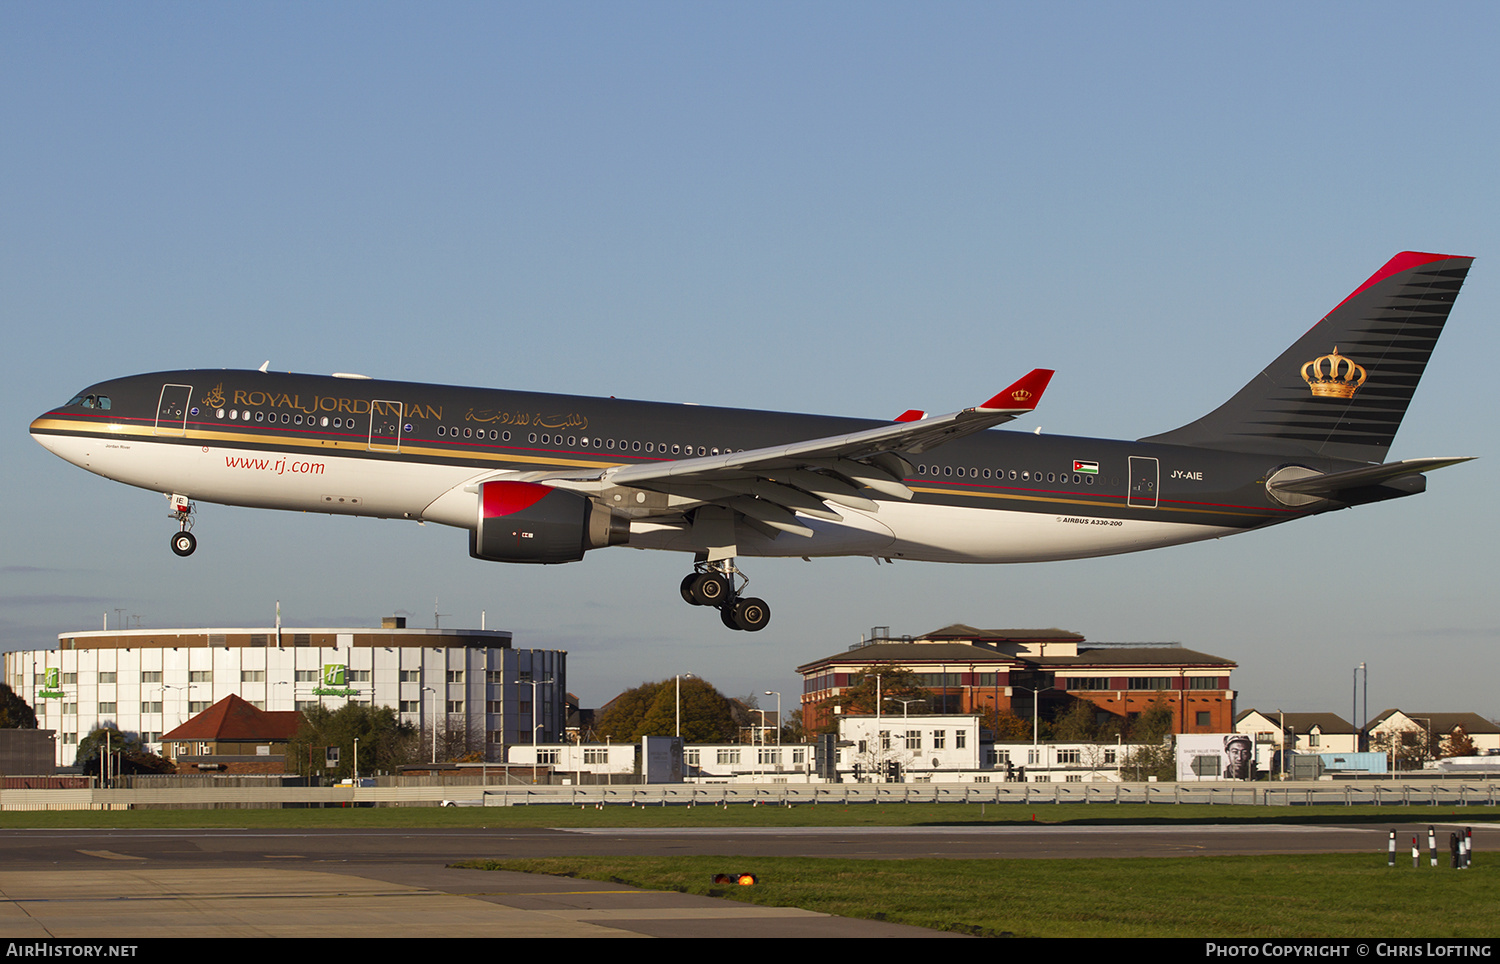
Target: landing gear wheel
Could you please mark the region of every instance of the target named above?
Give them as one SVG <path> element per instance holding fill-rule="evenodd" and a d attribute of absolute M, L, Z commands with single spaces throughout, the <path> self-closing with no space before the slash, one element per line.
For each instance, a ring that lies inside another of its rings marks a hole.
<path fill-rule="evenodd" d="M 699 578 L 699 574 L 695 573 L 691 573 L 683 579 L 680 587 L 680 591 L 683 599 L 690 605 L 701 605 L 696 599 L 694 593 L 696 583 Z"/>
<path fill-rule="evenodd" d="M 758 631 L 766 627 L 770 620 L 770 610 L 764 600 L 754 597 L 746 597 L 736 601 L 732 609 L 725 608 L 727 625 L 732 617 L 735 628 L 750 632 Z"/>
<path fill-rule="evenodd" d="M 732 609 L 728 607 L 724 607 L 719 610 L 722 624 L 727 628 L 738 631 L 742 628 L 737 623 Z"/>
<path fill-rule="evenodd" d="M 182 531 L 173 535 L 170 543 L 173 552 L 179 556 L 184 557 L 191 555 L 196 550 L 196 539 L 189 531 Z"/>
<path fill-rule="evenodd" d="M 692 590 L 693 602 L 698 605 L 719 607 L 733 598 L 733 587 L 728 577 L 715 573 L 704 573 L 695 576 Z"/>

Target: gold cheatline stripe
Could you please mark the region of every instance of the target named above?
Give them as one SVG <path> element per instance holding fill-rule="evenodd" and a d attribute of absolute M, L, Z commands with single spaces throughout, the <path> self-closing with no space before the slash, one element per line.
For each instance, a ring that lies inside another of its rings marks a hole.
<path fill-rule="evenodd" d="M 148 440 L 229 441 L 252 443 L 262 448 L 295 447 L 317 450 L 341 450 L 392 454 L 403 453 L 419 454 L 454 459 L 553 465 L 572 467 L 607 467 L 619 464 L 633 464 L 533 456 L 524 457 L 493 453 L 473 452 L 456 453 L 446 450 L 415 445 L 385 446 L 377 442 L 373 448 L 368 442 L 358 441 L 309 439 L 214 430 L 191 430 L 184 434 L 158 434 L 152 429 L 113 423 L 102 426 L 96 422 L 77 422 L 60 419 L 40 419 L 33 423 L 33 428 L 79 431 L 81 426 L 88 430 L 88 434 L 98 437 L 123 436 L 144 438 Z"/>
<path fill-rule="evenodd" d="M 1117 503 L 1093 500 L 980 492 L 919 487 L 911 487 L 913 492 L 922 492 L 931 494 L 1018 501 L 1057 503 L 1068 505 L 1090 506 L 1113 509 L 1128 508 L 1137 508 L 1130 506 L 1121 506 Z M 1238 511 L 1155 506 L 1152 510 L 1163 512 L 1208 514 L 1216 515 L 1245 516 L 1256 518 L 1262 517 L 1253 510 Z"/>

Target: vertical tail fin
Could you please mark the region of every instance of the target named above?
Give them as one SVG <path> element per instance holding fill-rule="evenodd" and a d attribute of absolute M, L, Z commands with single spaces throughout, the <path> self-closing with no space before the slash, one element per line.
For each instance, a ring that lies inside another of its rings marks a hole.
<path fill-rule="evenodd" d="M 1233 397 L 1211 413 L 1180 428 L 1141 441 L 1249 451 L 1312 455 L 1379 463 L 1386 455 L 1473 259 L 1405 251 L 1390 260 Z"/>

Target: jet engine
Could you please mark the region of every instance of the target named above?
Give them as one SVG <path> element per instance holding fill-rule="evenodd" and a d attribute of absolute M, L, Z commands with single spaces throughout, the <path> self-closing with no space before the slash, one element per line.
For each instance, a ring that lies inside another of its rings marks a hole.
<path fill-rule="evenodd" d="M 579 494 L 536 483 L 505 481 L 494 481 L 481 484 L 476 526 L 471 530 L 470 553 L 473 557 L 493 561 L 545 564 L 579 561 L 587 550 L 626 543 L 629 537 L 629 519 Z"/>

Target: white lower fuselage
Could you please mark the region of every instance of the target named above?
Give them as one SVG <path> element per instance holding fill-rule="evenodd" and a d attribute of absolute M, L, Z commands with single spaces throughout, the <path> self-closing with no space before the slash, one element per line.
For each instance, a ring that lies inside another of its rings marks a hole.
<path fill-rule="evenodd" d="M 477 517 L 476 481 L 503 478 L 506 474 L 471 466 L 375 457 L 351 457 L 304 447 L 294 451 L 199 446 L 122 434 L 118 437 L 36 434 L 37 441 L 65 460 L 106 478 L 198 501 L 259 508 L 320 512 L 432 522 L 470 530 Z M 815 532 L 811 537 L 783 533 L 772 539 L 751 532 L 737 547 L 742 555 L 799 557 L 856 555 L 957 563 L 1019 563 L 1093 557 L 1192 542 L 1241 531 L 1240 527 L 923 503 L 920 484 L 913 483 L 916 501 L 881 500 L 875 513 L 831 505 L 844 519 L 839 523 L 799 515 L 799 521 Z M 644 519 L 632 522 L 629 546 L 687 552 L 703 551 L 688 528 Z"/>

